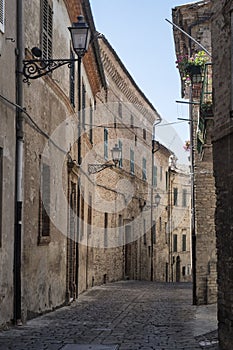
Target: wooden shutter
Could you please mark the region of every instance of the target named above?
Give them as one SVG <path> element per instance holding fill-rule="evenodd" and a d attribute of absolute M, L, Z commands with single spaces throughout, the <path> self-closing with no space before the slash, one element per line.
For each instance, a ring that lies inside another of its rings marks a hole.
<path fill-rule="evenodd" d="M 49 1 L 47 0 L 42 0 L 41 3 L 41 41 L 42 55 L 44 59 L 51 59 L 52 57 L 52 47 L 53 27 L 53 14 L 52 7 Z"/>

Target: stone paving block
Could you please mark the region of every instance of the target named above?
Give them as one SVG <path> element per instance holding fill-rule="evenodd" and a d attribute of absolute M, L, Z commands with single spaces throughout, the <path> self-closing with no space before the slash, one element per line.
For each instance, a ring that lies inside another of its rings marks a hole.
<path fill-rule="evenodd" d="M 200 350 L 199 341 L 216 339 L 217 333 L 212 333 L 205 337 L 198 332 L 205 333 L 217 328 L 217 320 L 212 307 L 202 313 L 198 312 L 201 317 L 197 317 L 197 307 L 192 306 L 192 291 L 191 284 L 172 284 L 131 281 L 108 284 L 97 288 L 99 292 L 88 298 L 88 294 L 95 291 L 95 287 L 81 295 L 77 301 L 69 307 L 63 308 L 37 318 L 20 327 L 13 327 L 6 331 L 0 332 L 0 350 L 80 350 L 81 345 L 86 347 L 95 346 L 94 350 L 114 350 L 118 344 L 118 350 Z"/>
<path fill-rule="evenodd" d="M 119 349 L 118 345 L 109 345 L 109 346 L 94 344 L 86 344 L 80 345 L 76 344 L 72 344 L 68 345 L 68 343 L 66 346 L 61 349 L 62 350 L 117 350 Z"/>

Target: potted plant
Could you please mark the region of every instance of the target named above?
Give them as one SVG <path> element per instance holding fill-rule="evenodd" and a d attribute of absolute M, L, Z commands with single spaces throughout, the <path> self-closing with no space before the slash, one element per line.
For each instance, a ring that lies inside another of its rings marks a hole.
<path fill-rule="evenodd" d="M 208 101 L 201 103 L 200 108 L 201 115 L 204 117 L 213 117 L 213 105 L 211 100 L 208 100 Z"/>
<path fill-rule="evenodd" d="M 187 55 L 182 55 L 178 56 L 178 58 L 176 62 L 176 67 L 178 68 L 182 75 L 182 81 L 183 79 L 186 85 L 190 85 L 194 76 L 200 76 L 200 79 L 202 79 L 202 73 L 206 62 L 207 63 L 208 62 L 208 58 L 204 51 L 199 51 L 199 52 L 190 57 Z"/>

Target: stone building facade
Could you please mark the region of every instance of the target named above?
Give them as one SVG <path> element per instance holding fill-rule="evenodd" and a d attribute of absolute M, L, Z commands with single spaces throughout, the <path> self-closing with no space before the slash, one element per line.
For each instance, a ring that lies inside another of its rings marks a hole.
<path fill-rule="evenodd" d="M 191 187 L 190 172 L 188 167 L 174 164 L 172 158 L 170 158 L 170 163 L 168 171 L 168 200 L 167 215 L 168 213 L 167 237 L 169 249 L 169 281 L 174 282 L 187 282 L 192 280 L 191 241 L 190 213 L 191 197 Z"/>
<path fill-rule="evenodd" d="M 14 265 L 14 201 L 15 195 L 14 191 L 15 187 L 15 169 L 16 129 L 16 109 L 14 105 L 17 101 L 16 96 L 16 78 L 15 74 L 16 68 L 15 63 L 16 59 L 15 54 L 15 50 L 17 46 L 16 29 L 16 22 L 9 19 L 16 18 L 16 1 L 2 2 L 0 26 L 0 65 L 1 63 L 0 78 L 1 83 L 0 86 L 0 277 L 0 326 L 8 322 L 13 319 L 14 311 L 14 280 L 13 275 Z"/>
<path fill-rule="evenodd" d="M 96 32 L 89 1 L 85 0 L 58 1 L 54 0 L 32 0 L 26 4 L 22 1 L 15 2 L 11 1 L 5 2 L 7 18 L 16 18 L 19 24 L 17 33 L 13 20 L 0 24 L 1 61 L 9 70 L 7 77 L 1 69 L 0 106 L 0 269 L 2 277 L 0 283 L 0 326 L 12 321 L 20 322 L 71 302 L 83 291 L 95 285 L 122 279 L 142 279 L 162 281 L 169 281 L 169 248 L 167 238 L 167 208 L 168 194 L 167 177 L 171 151 L 155 142 L 153 154 L 151 145 L 152 135 L 161 117 L 136 84 L 107 40 Z M 38 53 L 36 46 L 40 47 L 43 59 L 74 58 L 68 27 L 77 20 L 79 13 L 83 15 L 90 28 L 92 40 L 81 64 L 81 99 L 78 101 L 78 69 L 76 63 L 69 68 L 63 66 L 37 79 L 25 79 L 23 73 L 23 59 L 30 60 Z M 118 145 L 123 152 L 117 167 L 112 167 L 111 149 Z M 90 169 L 104 163 L 105 170 L 92 174 Z M 160 203 L 155 203 L 156 195 L 160 196 Z M 15 51 L 18 56 L 15 68 Z M 77 110 L 81 101 L 81 111 Z M 15 103 L 20 106 L 15 111 Z"/>
<path fill-rule="evenodd" d="M 215 193 L 215 183 L 213 173 L 213 161 L 211 137 L 213 130 L 213 113 L 207 116 L 203 112 L 201 107 L 205 104 L 203 98 L 207 97 L 212 100 L 212 91 L 211 64 L 205 66 L 205 75 L 201 82 L 193 81 L 192 86 L 186 87 L 182 80 L 182 97 L 189 98 L 190 106 L 190 119 L 192 119 L 192 127 L 190 127 L 192 149 L 191 150 L 191 161 L 193 169 L 192 188 L 192 209 L 193 214 L 192 221 L 192 245 L 193 267 L 193 300 L 194 304 L 206 304 L 216 302 L 217 298 L 217 278 L 216 265 L 217 261 L 216 252 L 215 222 L 214 219 L 216 202 Z M 212 1 L 199 1 L 195 3 L 175 7 L 172 11 L 173 22 L 181 28 L 203 46 L 209 52 L 211 52 L 211 23 Z M 174 27 L 174 36 L 176 55 L 187 55 L 190 57 L 203 49 L 183 33 Z M 199 102 L 199 106 L 192 103 Z M 206 92 L 207 85 L 209 90 Z"/>
<path fill-rule="evenodd" d="M 86 123 L 90 117 L 86 112 L 87 106 L 89 111 L 94 109 L 96 93 L 104 87 L 105 83 L 96 45 L 93 41 L 83 59 L 81 67 L 81 101 L 82 111 L 78 116 L 78 92 L 76 87 L 78 79 L 77 64 L 70 69 L 65 66 L 54 71 L 50 74 L 30 82 L 29 86 L 25 85 L 25 106 L 38 127 L 34 128 L 29 124 L 25 124 L 25 154 L 24 163 L 25 167 L 24 176 L 25 190 L 24 213 L 24 230 L 22 276 L 23 282 L 22 296 L 23 318 L 28 318 L 68 302 L 74 299 L 91 284 L 91 277 L 88 273 L 88 262 L 87 248 L 84 242 L 87 236 L 86 221 L 91 204 L 84 200 L 87 194 L 92 193 L 92 188 L 89 182 L 85 180 L 81 184 L 81 173 L 84 169 L 80 165 L 83 156 L 92 146 L 90 138 L 85 131 Z M 68 28 L 77 18 L 78 14 L 83 13 L 92 30 L 92 36 L 94 36 L 92 19 L 87 1 L 72 1 L 68 2 L 46 1 L 32 1 L 25 9 L 25 46 L 27 50 L 27 58 L 31 58 L 31 48 L 37 43 L 41 43 L 43 55 L 48 58 L 68 58 L 76 56 L 72 50 Z M 79 126 L 81 137 L 81 142 L 77 141 Z M 41 32 L 35 29 L 41 27 Z"/>
<path fill-rule="evenodd" d="M 122 151 L 121 161 L 118 167 L 111 170 L 105 170 L 97 177 L 96 186 L 105 184 L 105 190 L 108 183 L 108 191 L 104 194 L 110 201 L 115 191 L 114 200 L 115 210 L 109 216 L 112 226 L 111 234 L 115 237 L 115 254 L 112 247 L 108 248 L 109 260 L 107 266 L 111 266 L 112 255 L 122 257 L 122 273 L 121 278 L 134 279 L 155 279 L 155 276 L 151 277 L 151 273 L 156 264 L 151 252 L 155 244 L 151 238 L 155 217 L 154 211 L 151 205 L 151 191 L 155 189 L 156 183 L 152 184 L 152 153 L 151 146 L 153 123 L 160 120 L 160 116 L 136 84 L 105 37 L 101 36 L 99 40 L 101 56 L 108 85 L 107 92 L 107 100 L 104 107 L 101 103 L 100 120 L 96 114 L 96 120 L 106 127 L 102 131 L 96 132 L 95 149 L 97 149 L 96 144 L 104 144 L 104 132 L 108 131 L 109 143 L 111 147 L 115 144 L 119 145 Z M 102 152 L 102 161 L 105 156 Z M 101 191 L 103 197 L 103 187 Z"/>
<path fill-rule="evenodd" d="M 232 124 L 232 92 L 233 90 L 232 81 L 232 17 L 233 1 L 212 1 L 213 5 L 212 28 L 212 43 L 213 65 L 213 87 L 214 109 L 213 153 L 217 200 L 216 217 L 217 250 L 218 262 L 218 311 L 219 335 L 220 349 L 229 350 L 232 348 L 233 327 L 233 315 L 232 308 L 233 304 L 232 297 L 233 275 L 232 271 L 233 266 L 232 261 L 233 256 L 232 243 L 233 237 L 232 224 L 233 220 L 232 201 L 233 196 L 232 187 L 232 147 L 233 143 Z"/>

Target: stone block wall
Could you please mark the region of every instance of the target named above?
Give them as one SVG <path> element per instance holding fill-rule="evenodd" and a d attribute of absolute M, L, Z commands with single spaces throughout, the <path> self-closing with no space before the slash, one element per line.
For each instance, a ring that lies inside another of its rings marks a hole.
<path fill-rule="evenodd" d="M 213 156 L 214 168 L 216 183 L 217 204 L 216 211 L 217 254 L 218 258 L 217 268 L 218 274 L 218 311 L 219 333 L 220 348 L 226 350 L 232 350 L 233 328 L 233 245 L 233 188 L 232 183 L 233 167 L 232 163 L 233 145 L 232 102 L 232 93 L 233 89 L 232 82 L 232 19 L 233 1 L 222 1 L 214 0 L 213 5 L 212 28 L 212 36 L 214 39 L 212 43 L 213 61 L 213 76 L 214 98 L 215 103 L 214 108 Z"/>

